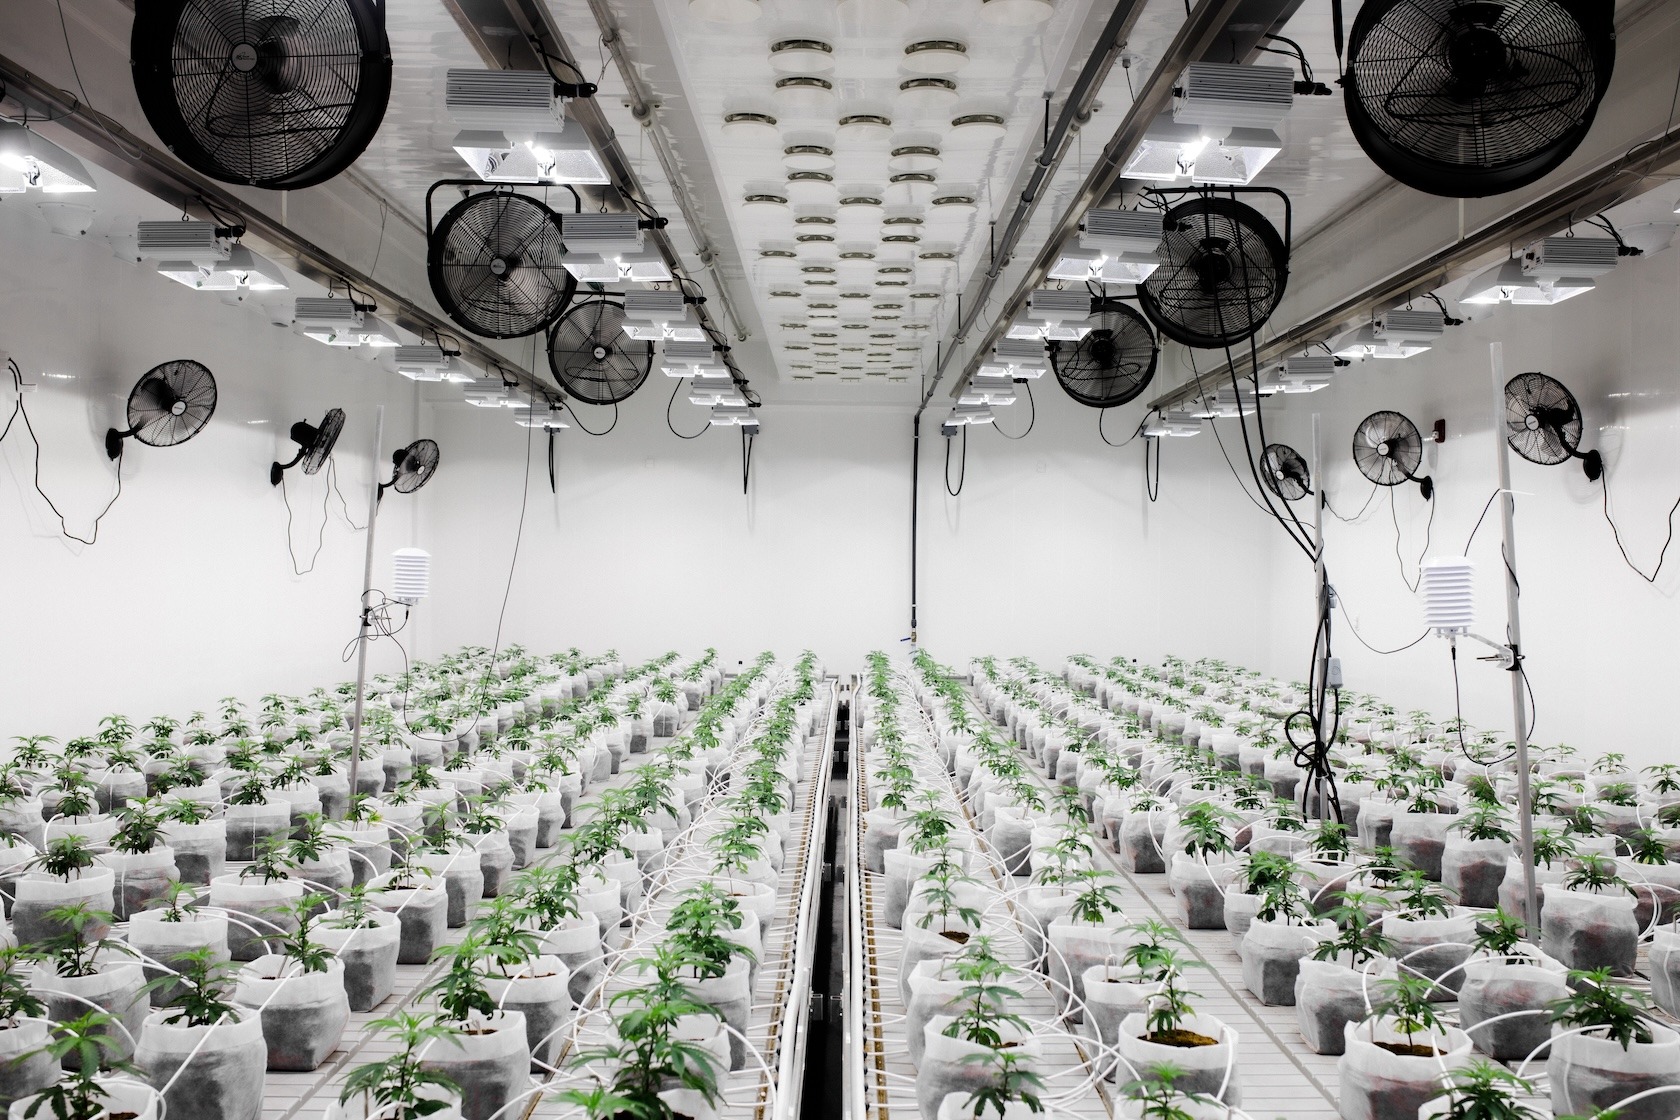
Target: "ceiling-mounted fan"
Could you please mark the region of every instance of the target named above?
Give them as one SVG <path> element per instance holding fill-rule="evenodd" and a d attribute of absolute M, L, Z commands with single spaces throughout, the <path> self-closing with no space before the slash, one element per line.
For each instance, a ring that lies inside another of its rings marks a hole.
<path fill-rule="evenodd" d="M 1201 349 L 1223 347 L 1249 338 L 1267 321 L 1281 301 L 1288 278 L 1288 242 L 1258 210 L 1230 196 L 1208 192 L 1173 206 L 1165 214 L 1159 266 L 1137 288 L 1138 301 L 1144 313 L 1167 338 Z"/>
<path fill-rule="evenodd" d="M 1352 442 L 1353 455 L 1358 468 L 1367 479 L 1379 485 L 1393 487 L 1407 481 L 1417 482 L 1426 501 L 1433 497 L 1434 487 L 1431 477 L 1416 474 L 1422 463 L 1422 437 L 1417 427 L 1403 414 L 1385 410 L 1368 415 L 1357 427 Z"/>
<path fill-rule="evenodd" d="M 1579 451 L 1579 443 L 1583 433 L 1583 418 L 1579 405 L 1571 392 L 1557 380 L 1539 372 L 1527 372 L 1512 378 L 1505 387 L 1505 402 L 1507 441 L 1510 447 L 1526 460 L 1542 465 L 1558 465 L 1572 458 L 1580 459 L 1587 478 L 1596 482 L 1603 474 L 1602 456 L 1597 450 Z"/>
<path fill-rule="evenodd" d="M 380 500 L 387 489 L 393 489 L 400 494 L 411 494 L 424 486 L 434 474 L 439 462 L 440 452 L 436 442 L 428 438 L 421 438 L 394 452 L 392 457 L 393 471 L 391 481 L 379 483 L 376 497 Z"/>
<path fill-rule="evenodd" d="M 1615 55 L 1614 4 L 1603 0 L 1366 0 L 1350 27 L 1344 93 L 1349 123 L 1359 144 L 1379 167 L 1395 179 L 1420 191 L 1452 197 L 1477 197 L 1510 191 L 1535 181 L 1559 166 L 1585 138 L 1610 79 Z"/>
<path fill-rule="evenodd" d="M 430 222 L 430 192 L 427 199 L 428 229 L 427 271 L 433 293 L 452 320 L 474 334 L 491 338 L 524 337 L 548 328 L 568 308 L 576 289 L 577 279 L 563 267 L 564 247 L 560 215 L 537 199 L 505 190 L 492 190 L 469 195 L 449 209 L 433 228 Z"/>
<path fill-rule="evenodd" d="M 269 478 L 271 485 L 280 485 L 285 471 L 301 464 L 304 474 L 311 475 L 318 473 L 328 460 L 341 433 L 345 420 L 345 413 L 340 407 L 327 410 L 319 426 L 300 420 L 291 426 L 288 437 L 299 447 L 297 454 L 286 464 L 276 461 L 271 464 Z"/>
<path fill-rule="evenodd" d="M 651 368 L 654 347 L 648 342 L 634 340 L 624 333 L 625 311 L 621 303 L 604 299 L 590 299 L 573 306 L 554 326 L 548 338 L 549 367 L 562 389 L 576 400 L 598 405 L 616 404 L 630 397 L 645 381 Z"/>
<path fill-rule="evenodd" d="M 295 190 L 323 182 L 344 170 L 366 149 L 382 122 L 391 89 L 392 61 L 385 25 L 385 4 L 379 0 L 147 0 L 136 5 L 131 40 L 131 65 L 136 93 L 148 120 L 169 149 L 192 168 L 219 180 L 273 189 Z"/>
<path fill-rule="evenodd" d="M 1294 501 L 1312 493 L 1310 471 L 1305 459 L 1294 449 L 1286 445 L 1273 443 L 1266 446 L 1262 454 L 1259 472 L 1262 480 L 1273 494 L 1285 500 Z"/>
<path fill-rule="evenodd" d="M 1114 407 L 1133 401 L 1149 385 L 1156 371 L 1159 347 L 1145 317 L 1128 305 L 1116 299 L 1099 299 L 1088 322 L 1091 330 L 1075 344 L 1051 343 L 1051 360 L 1059 383 L 1073 400 L 1096 409 Z"/>
<path fill-rule="evenodd" d="M 106 433 L 105 446 L 109 459 L 116 460 L 123 454 L 123 441 L 131 437 L 143 444 L 158 447 L 171 446 L 186 442 L 203 429 L 213 415 L 217 402 L 217 389 L 213 375 L 203 364 L 191 360 L 175 360 L 158 365 L 146 373 L 131 391 L 126 404 L 127 431 L 112 427 Z"/>

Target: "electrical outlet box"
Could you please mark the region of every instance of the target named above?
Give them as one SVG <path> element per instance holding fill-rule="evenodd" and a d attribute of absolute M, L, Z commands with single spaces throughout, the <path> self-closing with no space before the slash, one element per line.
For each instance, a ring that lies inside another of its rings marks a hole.
<path fill-rule="evenodd" d="M 1343 687 L 1343 676 L 1341 658 L 1333 656 L 1327 659 L 1325 675 L 1326 688 L 1339 689 Z"/>

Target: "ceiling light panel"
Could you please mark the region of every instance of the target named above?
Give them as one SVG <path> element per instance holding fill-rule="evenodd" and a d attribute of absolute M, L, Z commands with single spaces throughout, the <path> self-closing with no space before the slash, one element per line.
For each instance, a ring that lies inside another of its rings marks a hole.
<path fill-rule="evenodd" d="M 954 308 L 949 294 L 961 290 L 984 255 L 982 224 L 995 208 L 984 186 L 1009 183 L 1035 152 L 1042 122 L 1043 66 L 1022 66 L 1022 58 L 1049 60 L 1055 80 L 1084 60 L 1078 40 L 1089 18 L 1085 3 L 1004 3 L 976 20 L 977 0 L 810 0 L 759 9 L 777 20 L 756 31 L 696 17 L 687 0 L 651 0 L 660 26 L 678 33 L 676 77 L 649 76 L 650 93 L 687 102 L 705 138 L 693 152 L 676 136 L 680 157 L 715 174 L 729 229 L 712 233 L 733 240 L 772 353 L 784 374 L 797 359 L 832 377 L 840 366 L 785 347 L 813 345 L 812 333 L 826 323 L 835 335 L 883 333 L 876 350 L 938 337 Z M 863 332 L 843 330 L 856 308 Z M 835 271 L 800 271 L 806 264 Z"/>

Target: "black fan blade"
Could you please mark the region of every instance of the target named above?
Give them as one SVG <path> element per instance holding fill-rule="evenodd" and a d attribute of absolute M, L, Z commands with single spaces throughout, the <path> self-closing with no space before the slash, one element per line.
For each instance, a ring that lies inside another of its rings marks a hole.
<path fill-rule="evenodd" d="M 1059 383 L 1071 398 L 1089 407 L 1102 408 L 1116 407 L 1136 399 L 1152 381 L 1157 367 L 1159 348 L 1144 316 L 1118 300 L 1100 300 L 1093 312 L 1091 331 L 1075 344 L 1055 344 L 1050 357 Z"/>

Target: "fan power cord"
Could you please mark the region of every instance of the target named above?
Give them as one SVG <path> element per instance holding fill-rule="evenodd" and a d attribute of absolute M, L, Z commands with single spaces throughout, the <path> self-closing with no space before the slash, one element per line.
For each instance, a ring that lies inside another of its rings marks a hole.
<path fill-rule="evenodd" d="M 993 423 L 993 428 L 1003 437 L 1012 440 L 1024 439 L 1032 431 L 1036 421 L 1036 404 L 1033 396 L 1030 379 L 1021 379 L 1021 383 L 1025 385 L 1028 400 L 1031 411 L 1028 425 L 1022 433 L 1012 436 L 998 428 Z"/>
<path fill-rule="evenodd" d="M 293 541 L 293 523 L 294 515 L 286 483 L 286 475 L 282 473 L 280 486 L 287 514 L 287 536 L 288 550 L 295 576 L 303 576 L 313 572 L 324 544 L 324 531 L 330 516 L 328 511 L 332 489 L 330 485 L 323 493 L 322 518 L 318 532 L 316 545 L 307 568 L 301 568 Z"/>
<path fill-rule="evenodd" d="M 8 358 L 7 363 L 17 395 L 13 411 L 4 428 L 0 430 L 0 443 L 8 436 L 16 420 L 21 417 L 34 448 L 32 483 L 35 490 L 59 520 L 61 536 L 87 546 L 96 545 L 102 521 L 122 494 L 123 481 L 122 476 L 123 456 L 117 457 L 115 475 L 116 481 L 115 490 L 110 500 L 93 521 L 93 529 L 90 537 L 84 538 L 70 531 L 64 515 L 41 486 L 41 468 L 42 448 L 24 403 L 23 372 L 15 359 Z"/>
<path fill-rule="evenodd" d="M 1432 537 L 1432 528 L 1437 502 L 1429 501 L 1429 515 L 1426 525 L 1426 533 L 1424 545 L 1418 563 L 1418 578 L 1415 582 L 1407 577 L 1405 571 L 1405 562 L 1400 550 L 1401 546 L 1401 531 L 1398 524 L 1397 509 L 1397 502 L 1394 496 L 1395 488 L 1389 488 L 1391 499 L 1391 519 L 1396 532 L 1395 553 L 1403 582 L 1411 593 L 1415 594 L 1421 584 L 1421 565 L 1428 551 Z"/>
<path fill-rule="evenodd" d="M 675 429 L 671 412 L 675 400 L 686 378 L 678 378 L 668 401 L 665 414 L 668 428 L 672 434 L 681 439 L 690 440 L 698 438 L 706 433 L 711 427 L 710 423 L 692 435 L 685 435 Z"/>
<path fill-rule="evenodd" d="M 1603 516 L 1612 529 L 1614 540 L 1625 563 L 1634 573 L 1649 584 L 1655 585 L 1666 560 L 1666 555 L 1674 537 L 1674 521 L 1676 513 L 1680 511 L 1680 497 L 1671 507 L 1666 519 L 1667 534 L 1655 566 L 1648 575 L 1632 561 L 1622 540 L 1609 508 L 1610 499 L 1608 482 L 1609 474 L 1607 469 L 1601 477 L 1603 486 L 1602 503 Z"/>
<path fill-rule="evenodd" d="M 958 478 L 956 489 L 952 489 L 950 478 L 951 445 L 957 437 L 946 437 L 945 442 L 945 454 L 944 485 L 949 496 L 954 498 L 960 496 L 963 489 L 966 477 L 966 450 L 968 425 L 961 425 L 961 436 L 962 444 Z"/>

